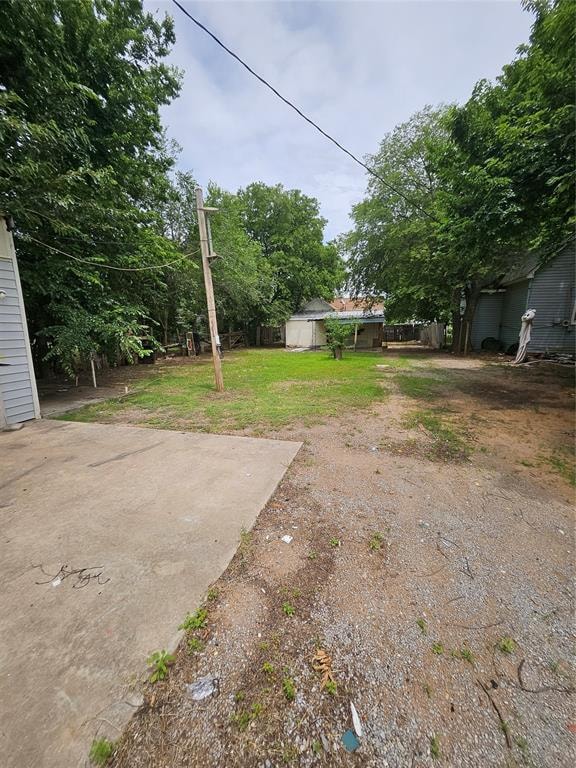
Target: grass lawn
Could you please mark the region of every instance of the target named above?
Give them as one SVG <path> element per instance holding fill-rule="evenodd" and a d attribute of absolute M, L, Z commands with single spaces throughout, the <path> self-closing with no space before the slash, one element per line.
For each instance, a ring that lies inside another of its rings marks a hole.
<path fill-rule="evenodd" d="M 281 350 L 251 349 L 225 355 L 223 369 L 226 391 L 222 394 L 215 393 L 212 366 L 208 363 L 184 365 L 161 363 L 151 371 L 151 376 L 141 384 L 136 392 L 126 397 L 88 406 L 60 417 L 77 421 L 109 421 L 124 420 L 156 427 L 189 429 L 216 432 L 284 426 L 297 420 L 309 424 L 353 407 L 362 407 L 387 396 L 382 374 L 376 367 L 383 357 L 376 352 L 345 352 L 342 361 L 334 360 L 327 351 L 292 353 Z M 400 357 L 386 359 L 387 366 L 405 368 L 410 365 L 409 359 Z"/>

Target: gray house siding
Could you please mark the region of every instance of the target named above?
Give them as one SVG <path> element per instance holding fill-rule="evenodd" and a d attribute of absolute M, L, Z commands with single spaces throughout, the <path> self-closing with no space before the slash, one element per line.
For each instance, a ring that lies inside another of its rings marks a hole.
<path fill-rule="evenodd" d="M 532 329 L 529 350 L 537 352 L 560 352 L 575 353 L 575 325 L 570 323 L 576 297 L 575 292 L 575 268 L 573 247 L 569 246 L 552 261 L 537 271 L 531 281 L 527 302 L 527 308 L 536 309 L 536 314 Z"/>
<path fill-rule="evenodd" d="M 19 279 L 10 235 L 6 230 L 4 219 L 0 217 L 0 302 L 0 395 L 2 415 L 6 423 L 10 425 L 35 418 L 39 415 L 34 374 L 31 362 L 26 323 L 21 293 L 19 287 Z"/>
<path fill-rule="evenodd" d="M 519 334 L 521 327 L 521 318 L 526 309 L 529 281 L 524 280 L 507 287 L 504 297 L 502 311 L 499 336 L 498 337 L 503 343 L 506 348 L 518 342 Z"/>
<path fill-rule="evenodd" d="M 493 293 L 482 293 L 478 302 L 472 325 L 471 342 L 473 350 L 481 350 L 481 345 L 483 340 L 489 337 L 494 338 L 499 338 L 504 292 L 495 292 Z"/>

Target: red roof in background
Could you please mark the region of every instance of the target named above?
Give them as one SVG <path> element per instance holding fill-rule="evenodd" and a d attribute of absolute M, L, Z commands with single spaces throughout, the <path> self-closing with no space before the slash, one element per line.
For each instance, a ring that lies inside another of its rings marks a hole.
<path fill-rule="evenodd" d="M 353 311 L 369 309 L 375 312 L 379 312 L 383 310 L 384 306 L 382 302 L 376 302 L 372 304 L 369 299 L 354 299 L 343 297 L 335 297 L 329 304 L 337 311 Z"/>

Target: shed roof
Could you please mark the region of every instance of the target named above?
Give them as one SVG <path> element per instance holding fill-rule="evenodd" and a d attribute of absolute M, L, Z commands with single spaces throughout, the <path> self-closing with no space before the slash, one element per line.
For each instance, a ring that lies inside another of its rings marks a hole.
<path fill-rule="evenodd" d="M 383 323 L 385 319 L 384 313 L 373 313 L 366 311 L 357 310 L 355 311 L 341 311 L 319 312 L 313 312 L 297 313 L 291 316 L 288 320 L 295 321 L 302 321 L 323 320 L 327 318 L 335 319 L 342 322 L 352 321 L 356 320 L 362 323 Z"/>

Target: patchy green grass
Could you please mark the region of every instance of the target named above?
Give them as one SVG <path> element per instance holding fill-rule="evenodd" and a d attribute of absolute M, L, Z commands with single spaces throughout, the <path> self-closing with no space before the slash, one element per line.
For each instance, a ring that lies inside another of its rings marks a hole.
<path fill-rule="evenodd" d="M 404 426 L 412 429 L 419 428 L 427 434 L 432 440 L 432 446 L 430 452 L 430 458 L 449 460 L 461 460 L 469 456 L 472 450 L 469 440 L 465 431 L 450 423 L 440 410 L 419 410 L 409 413 L 404 420 Z"/>
<path fill-rule="evenodd" d="M 408 397 L 426 400 L 437 397 L 441 394 L 444 383 L 442 379 L 438 377 L 426 376 L 415 371 L 410 373 L 402 373 L 395 376 L 394 380 L 401 394 Z"/>
<path fill-rule="evenodd" d="M 542 460 L 550 466 L 554 471 L 565 479 L 571 486 L 576 487 L 576 463 L 574 455 L 570 449 L 563 451 L 555 451 L 549 455 L 542 456 Z"/>
<path fill-rule="evenodd" d="M 294 422 L 316 423 L 326 417 L 338 415 L 352 408 L 361 408 L 386 397 L 383 372 L 375 367 L 382 362 L 382 356 L 374 352 L 346 352 L 342 360 L 334 360 L 326 351 L 295 353 L 279 350 L 250 349 L 227 354 L 222 362 L 226 391 L 220 395 L 214 391 L 212 366 L 208 363 L 184 365 L 165 363 L 156 366 L 134 394 L 117 399 L 91 405 L 63 415 L 61 419 L 75 421 L 125 421 L 163 428 L 174 428 L 213 432 L 234 431 L 261 426 L 283 427 Z M 407 360 L 391 358 L 385 361 L 389 367 L 402 368 L 409 364 Z"/>

